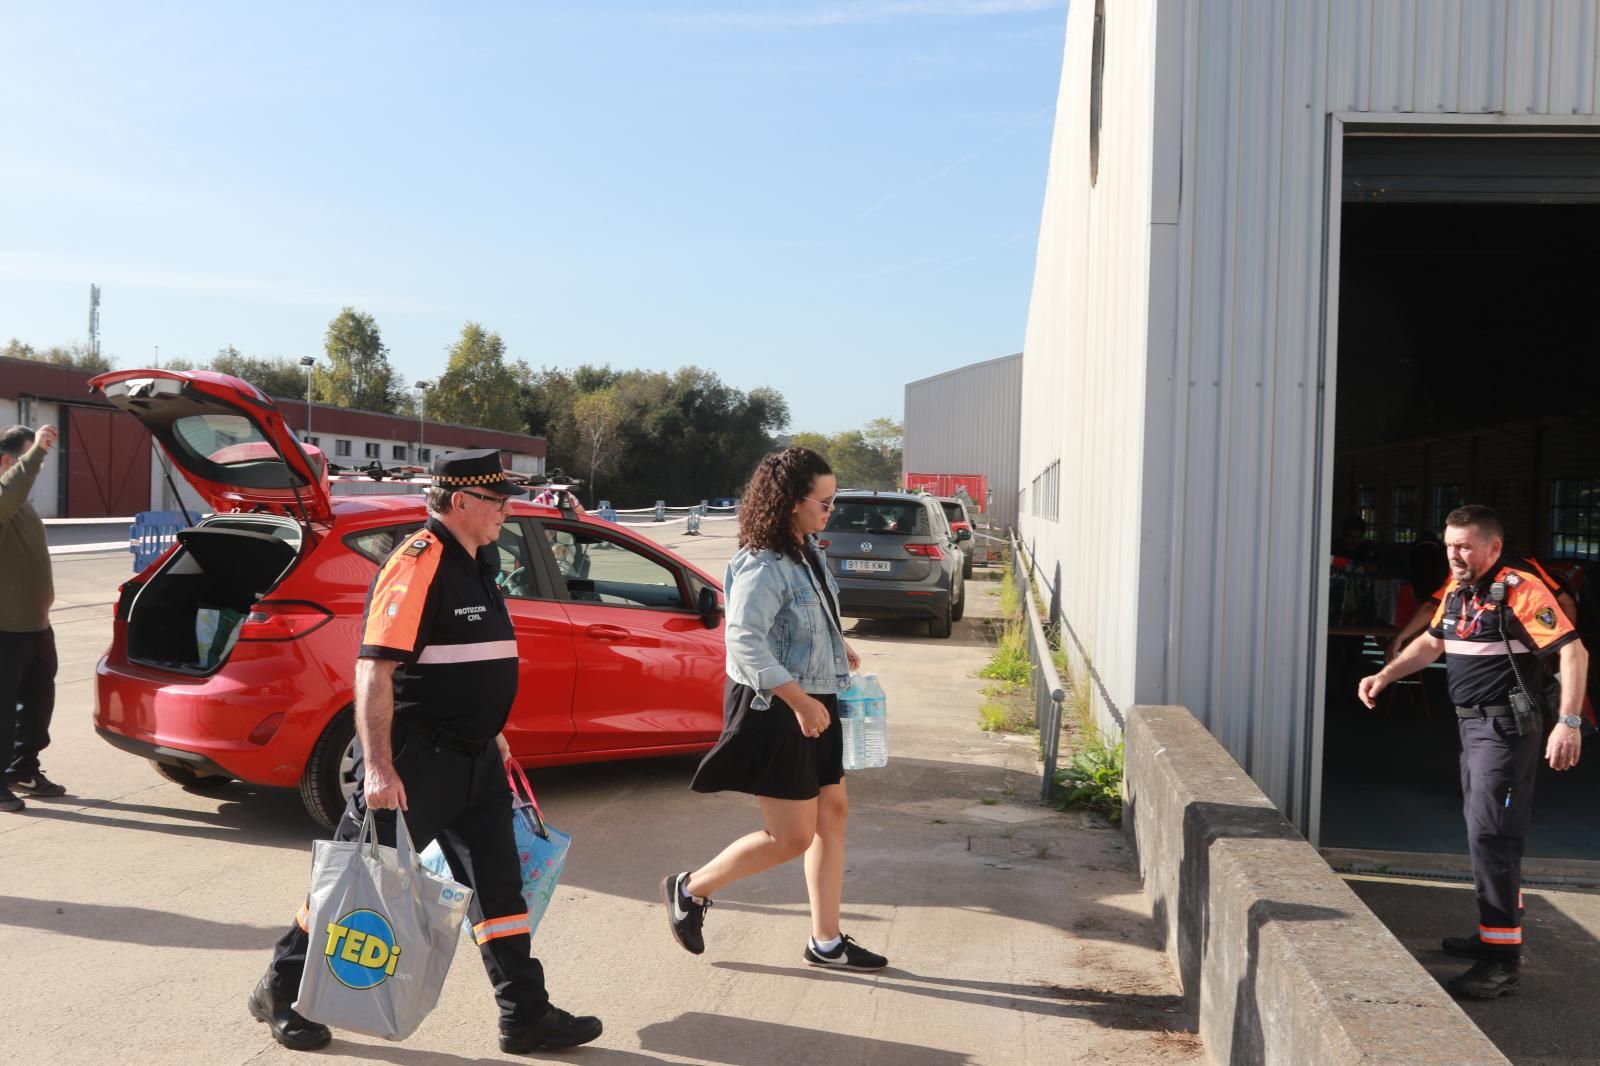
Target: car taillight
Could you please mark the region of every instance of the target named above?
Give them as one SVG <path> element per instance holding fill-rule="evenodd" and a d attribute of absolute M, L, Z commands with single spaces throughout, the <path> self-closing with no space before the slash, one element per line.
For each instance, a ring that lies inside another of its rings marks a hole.
<path fill-rule="evenodd" d="M 826 539 L 818 539 L 817 544 L 820 549 L 825 550 L 829 548 L 831 541 Z"/>
<path fill-rule="evenodd" d="M 958 531 L 970 528 L 970 523 L 963 521 L 955 521 L 950 523 L 950 526 L 953 531 Z"/>
<path fill-rule="evenodd" d="M 936 559 L 942 558 L 942 553 L 939 547 L 933 544 L 908 544 L 904 547 L 908 554 Z"/>
<path fill-rule="evenodd" d="M 119 586 L 117 599 L 114 611 L 114 618 L 118 621 L 125 621 L 132 603 L 144 583 L 141 579 L 136 578 L 128 581 Z"/>
<path fill-rule="evenodd" d="M 300 638 L 312 632 L 331 619 L 332 613 L 313 603 L 280 601 L 259 603 L 253 606 L 240 627 L 238 639 L 242 641 L 286 641 Z"/>

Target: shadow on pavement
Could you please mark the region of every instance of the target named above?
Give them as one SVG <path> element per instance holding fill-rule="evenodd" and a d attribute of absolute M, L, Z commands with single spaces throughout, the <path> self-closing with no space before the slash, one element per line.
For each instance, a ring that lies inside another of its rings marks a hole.
<path fill-rule="evenodd" d="M 967 618 L 955 623 L 950 638 L 934 638 L 929 635 L 927 620 L 854 619 L 854 625 L 845 631 L 845 636 L 867 639 L 880 638 L 902 642 L 921 640 L 932 649 L 952 647 L 991 647 L 995 642 L 988 634 L 986 628 L 974 625 Z"/>
<path fill-rule="evenodd" d="M 965 1066 L 972 1061 L 966 1053 L 807 1028 L 690 1011 L 671 1021 L 644 1026 L 638 1034 L 645 1049 L 701 1061 L 741 1066 L 758 1063 L 856 1063 L 871 1062 L 875 1066 Z"/>
<path fill-rule="evenodd" d="M 0 925 L 40 930 L 92 940 L 169 947 L 260 951 L 263 944 L 271 944 L 283 931 L 283 926 L 265 927 L 215 921 L 146 908 L 63 902 L 12 896 L 0 897 Z"/>
<path fill-rule="evenodd" d="M 474 1066 L 489 1061 L 521 1062 L 538 1061 L 577 1063 L 583 1066 L 669 1066 L 668 1060 L 634 1051 L 607 1048 L 593 1044 L 563 1051 L 533 1052 L 514 1056 L 500 1055 L 491 1060 L 478 1057 L 467 1057 L 438 1051 L 414 1050 L 392 1044 L 370 1044 L 341 1041 L 337 1036 L 327 1051 L 359 1055 L 363 1061 L 387 1062 L 399 1066 Z"/>
<path fill-rule="evenodd" d="M 127 803 L 90 797 L 63 797 L 52 800 L 29 799 L 29 806 L 21 817 L 140 831 L 170 836 L 230 842 L 242 842 L 294 850 L 308 848 L 311 842 L 327 835 L 308 816 L 296 792 L 234 784 L 205 798 L 219 802 L 214 810 Z M 140 819 L 138 814 L 196 824 L 178 824 Z M 124 813 L 135 817 L 115 817 Z"/>
<path fill-rule="evenodd" d="M 733 962 L 715 962 L 712 967 L 736 972 L 824 981 L 840 981 L 958 1003 L 1062 1017 L 1086 1019 L 1105 1028 L 1188 1032 L 1186 1028 L 1171 1023 L 1184 1018 L 1182 996 L 1175 995 L 1118 994 L 1097 989 L 953 979 L 920 975 L 892 966 L 873 975 Z"/>
<path fill-rule="evenodd" d="M 1600 982 L 1600 953 L 1594 934 L 1539 893 L 1530 889 L 1524 921 L 1526 943 L 1519 995 L 1490 1001 L 1458 1000 L 1465 1012 L 1508 1058 L 1517 1063 L 1561 1064 L 1594 1063 L 1600 1042 L 1600 1013 L 1594 1009 L 1594 989 Z M 1440 982 L 1465 971 L 1471 963 L 1442 953 L 1438 945 L 1442 937 L 1469 933 L 1477 924 L 1476 900 L 1470 885 L 1450 886 L 1386 880 L 1347 879 L 1349 885 L 1429 972 Z M 1563 897 L 1587 903 L 1594 899 L 1588 894 L 1562 892 Z"/>

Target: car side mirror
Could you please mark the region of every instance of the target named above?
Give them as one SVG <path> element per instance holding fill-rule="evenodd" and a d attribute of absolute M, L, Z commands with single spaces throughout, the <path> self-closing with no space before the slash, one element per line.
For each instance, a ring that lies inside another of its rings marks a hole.
<path fill-rule="evenodd" d="M 719 602 L 715 590 L 709 587 L 702 587 L 698 595 L 696 609 L 704 626 L 708 629 L 713 629 L 717 627 L 723 613 L 723 607 Z"/>
<path fill-rule="evenodd" d="M 956 540 L 959 542 L 971 541 L 973 535 L 971 529 L 964 529 L 956 531 Z"/>

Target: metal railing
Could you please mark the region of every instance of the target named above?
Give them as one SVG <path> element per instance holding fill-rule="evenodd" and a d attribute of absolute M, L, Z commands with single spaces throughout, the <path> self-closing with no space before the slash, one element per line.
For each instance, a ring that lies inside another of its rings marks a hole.
<path fill-rule="evenodd" d="M 1053 649 L 1034 601 L 1031 562 L 1025 567 L 1022 546 L 1013 533 L 1010 540 L 1013 563 L 1013 579 L 1023 604 L 1027 627 L 1027 646 L 1030 665 L 1030 679 L 1035 705 L 1035 720 L 1039 732 L 1044 766 L 1040 800 L 1047 803 L 1051 797 L 1058 758 L 1063 706 L 1066 694 L 1053 660 Z"/>

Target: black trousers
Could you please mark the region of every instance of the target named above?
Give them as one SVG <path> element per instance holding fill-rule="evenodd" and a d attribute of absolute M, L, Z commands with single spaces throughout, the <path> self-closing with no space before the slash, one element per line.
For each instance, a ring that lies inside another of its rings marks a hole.
<path fill-rule="evenodd" d="M 0 632 L 0 769 L 6 779 L 25 778 L 40 772 L 39 753 L 50 744 L 49 730 L 55 699 L 55 684 L 58 662 L 53 628 L 21 633 Z"/>
<path fill-rule="evenodd" d="M 435 743 L 426 732 L 396 723 L 393 762 L 406 792 L 408 829 L 419 850 L 437 838 L 455 878 L 475 891 L 469 909 L 484 965 L 503 1019 L 525 1021 L 542 1017 L 549 1005 L 540 962 L 533 957 L 512 820 L 511 795 L 497 747 L 492 741 L 472 755 Z M 297 994 L 307 955 L 308 937 L 303 912 L 277 943 L 270 968 L 276 990 L 292 1000 Z M 335 832 L 336 840 L 353 841 L 358 837 L 366 811 L 363 791 L 357 788 Z M 378 811 L 376 817 L 379 843 L 394 846 L 395 822 L 393 811 Z M 356 781 L 364 779 L 358 740 L 355 769 Z"/>
<path fill-rule="evenodd" d="M 1538 731 L 1519 737 L 1511 717 L 1463 719 L 1459 723 L 1462 750 L 1460 763 L 1466 827 L 1480 917 L 1479 938 L 1484 944 L 1513 954 L 1521 951 L 1521 867 L 1525 837 L 1532 820 L 1534 787 L 1543 739 Z"/>

